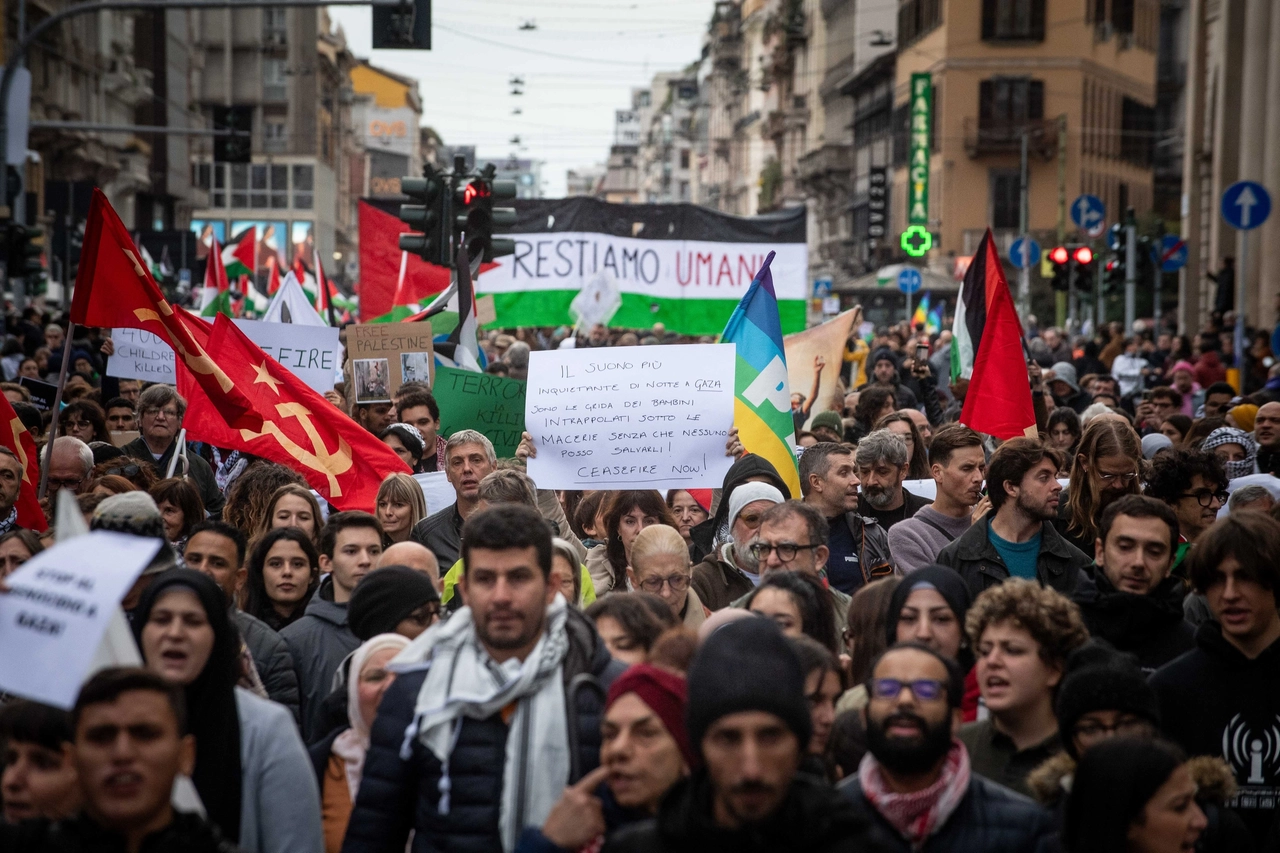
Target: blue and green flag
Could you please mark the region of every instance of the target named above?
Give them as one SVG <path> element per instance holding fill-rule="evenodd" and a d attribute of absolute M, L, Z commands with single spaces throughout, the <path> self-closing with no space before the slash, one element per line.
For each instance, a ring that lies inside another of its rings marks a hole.
<path fill-rule="evenodd" d="M 770 251 L 747 291 L 732 314 L 721 336 L 721 341 L 736 344 L 735 409 L 734 422 L 744 449 L 770 462 L 790 488 L 793 498 L 801 494 L 797 462 L 794 449 L 795 439 L 786 361 L 778 304 L 770 268 L 775 253 Z"/>

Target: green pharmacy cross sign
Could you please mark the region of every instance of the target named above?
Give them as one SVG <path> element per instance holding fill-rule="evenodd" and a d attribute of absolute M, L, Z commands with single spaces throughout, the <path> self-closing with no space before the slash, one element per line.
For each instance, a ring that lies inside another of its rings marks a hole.
<path fill-rule="evenodd" d="M 912 257 L 922 257 L 932 248 L 933 242 L 932 234 L 923 226 L 914 224 L 902 233 L 900 243 L 902 250 Z"/>
<path fill-rule="evenodd" d="M 932 90 L 930 73 L 913 73 L 911 77 L 908 185 L 908 225 L 928 225 L 928 198 L 930 167 L 930 134 Z"/>

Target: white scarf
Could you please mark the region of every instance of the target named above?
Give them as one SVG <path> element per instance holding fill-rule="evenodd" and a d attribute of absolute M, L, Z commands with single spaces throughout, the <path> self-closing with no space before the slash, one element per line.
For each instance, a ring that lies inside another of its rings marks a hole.
<path fill-rule="evenodd" d="M 568 649 L 565 600 L 559 594 L 547 609 L 545 631 L 524 662 L 511 658 L 500 665 L 491 659 L 477 638 L 470 608 L 461 608 L 445 623 L 437 624 L 415 640 L 391 662 L 402 671 L 424 661 L 430 666 L 417 699 L 414 720 L 407 730 L 400 757 L 407 760 L 415 734 L 442 764 L 438 812 L 447 816 L 450 808 L 450 756 L 456 745 L 464 718 L 487 719 L 514 702 L 518 706 L 508 725 L 499 826 L 504 851 L 513 851 L 523 826 L 541 826 L 569 780 L 571 767 L 562 666 Z"/>
<path fill-rule="evenodd" d="M 372 654 L 382 649 L 393 648 L 399 652 L 409 645 L 409 639 L 401 635 L 384 633 L 371 638 L 364 643 L 351 655 L 349 674 L 344 687 L 347 692 L 347 709 L 350 727 L 341 732 L 334 741 L 330 751 L 343 760 L 345 775 L 351 802 L 355 803 L 362 778 L 363 766 L 370 743 L 370 721 L 366 721 L 361 712 L 359 698 L 359 686 L 361 672 Z"/>

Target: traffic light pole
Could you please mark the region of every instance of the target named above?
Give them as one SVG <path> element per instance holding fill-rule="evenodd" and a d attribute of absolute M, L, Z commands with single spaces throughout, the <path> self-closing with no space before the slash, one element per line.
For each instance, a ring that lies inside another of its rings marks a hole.
<path fill-rule="evenodd" d="M 1072 256 L 1068 263 L 1068 268 L 1067 279 L 1068 283 L 1067 300 L 1067 324 L 1068 328 L 1073 330 L 1077 328 L 1077 295 L 1075 289 L 1075 269 L 1076 261 Z"/>
<path fill-rule="evenodd" d="M 1137 243 L 1136 225 L 1131 223 L 1126 225 L 1126 251 L 1124 325 L 1123 335 L 1127 336 L 1132 334 L 1136 311 L 1136 291 Z"/>

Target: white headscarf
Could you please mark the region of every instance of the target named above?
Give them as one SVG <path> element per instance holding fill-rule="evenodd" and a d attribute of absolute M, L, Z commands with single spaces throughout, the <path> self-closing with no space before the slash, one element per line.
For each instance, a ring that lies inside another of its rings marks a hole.
<path fill-rule="evenodd" d="M 347 682 L 347 708 L 350 727 L 342 732 L 333 743 L 332 752 L 344 760 L 347 781 L 351 799 L 354 804 L 361 782 L 364 759 L 370 744 L 370 722 L 364 719 L 360 710 L 359 695 L 360 674 L 365 664 L 375 652 L 390 648 L 398 653 L 410 644 L 410 639 L 398 634 L 387 633 L 374 636 L 365 642 L 352 654 Z"/>

